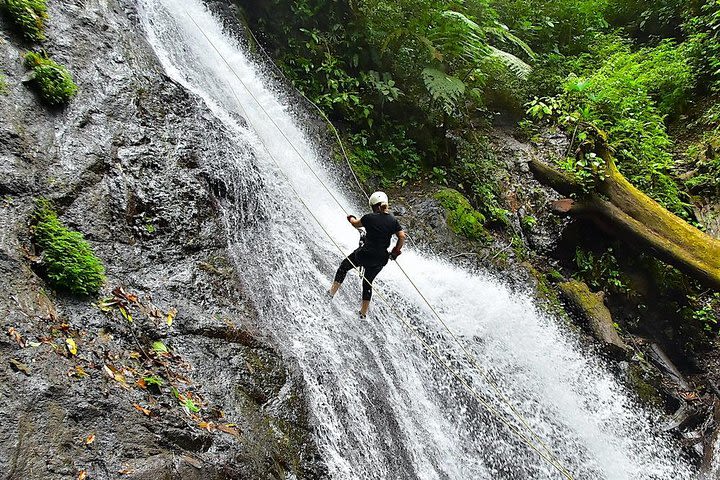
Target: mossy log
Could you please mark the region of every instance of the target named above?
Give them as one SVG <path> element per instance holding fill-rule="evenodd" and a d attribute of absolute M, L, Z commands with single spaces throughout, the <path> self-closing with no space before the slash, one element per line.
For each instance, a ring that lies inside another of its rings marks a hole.
<path fill-rule="evenodd" d="M 589 329 L 595 338 L 600 341 L 608 352 L 615 357 L 622 358 L 626 356 L 628 348 L 615 329 L 611 313 L 604 304 L 604 297 L 602 293 L 593 293 L 585 283 L 575 280 L 561 283 L 558 286 L 564 297 L 573 308 L 587 320 Z"/>
<path fill-rule="evenodd" d="M 535 159 L 530 162 L 531 169 L 539 181 L 567 197 L 574 196 L 553 202 L 552 208 L 556 213 L 591 219 L 602 230 L 626 242 L 629 246 L 648 252 L 711 288 L 720 291 L 720 241 L 706 234 L 673 214 L 632 185 L 618 170 L 607 147 L 601 147 L 594 150 L 606 163 L 605 179 L 596 183 L 594 192 L 588 194 L 583 192 L 580 184 L 571 176 Z"/>

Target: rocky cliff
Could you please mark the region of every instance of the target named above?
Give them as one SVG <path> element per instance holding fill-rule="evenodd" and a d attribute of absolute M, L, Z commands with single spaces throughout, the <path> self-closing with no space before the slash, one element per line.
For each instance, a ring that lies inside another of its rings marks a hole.
<path fill-rule="evenodd" d="M 312 423 L 305 406 L 302 379 L 269 341 L 253 331 L 253 307 L 244 299 L 241 280 L 230 266 L 219 204 L 230 200 L 216 163 L 219 156 L 238 148 L 201 101 L 167 78 L 143 36 L 134 2 L 124 0 L 50 1 L 44 49 L 73 72 L 80 93 L 65 109 L 47 109 L 23 82 L 22 54 L 30 48 L 5 20 L 0 23 L 0 62 L 9 90 L 0 97 L 0 230 L 1 394 L 0 469 L 8 479 L 211 478 L 322 478 L 325 470 L 312 439 Z M 98 298 L 78 297 L 52 291 L 42 278 L 42 263 L 30 237 L 29 222 L 36 198 L 51 199 L 65 224 L 83 233 L 107 268 L 107 282 Z"/>

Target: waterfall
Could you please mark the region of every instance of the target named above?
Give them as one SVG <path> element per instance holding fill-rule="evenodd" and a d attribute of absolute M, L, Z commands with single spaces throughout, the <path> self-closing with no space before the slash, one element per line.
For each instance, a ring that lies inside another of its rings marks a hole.
<path fill-rule="evenodd" d="M 485 370 L 487 378 L 469 365 L 458 345 L 446 332 L 393 262 L 380 273 L 369 319 L 359 320 L 360 280 L 351 275 L 333 300 L 325 294 L 342 255 L 324 233 L 325 229 L 347 254 L 357 246 L 357 232 L 347 223 L 343 207 L 358 216 L 366 210 L 360 194 L 343 187 L 302 129 L 302 122 L 289 112 L 288 99 L 250 58 L 199 0 L 139 0 L 143 28 L 168 75 L 203 100 L 223 131 L 237 142 L 237 150 L 208 158 L 232 191 L 223 205 L 230 246 L 237 269 L 258 312 L 260 327 L 271 333 L 286 355 L 294 359 L 304 376 L 319 446 L 334 479 L 556 479 L 560 474 L 514 434 L 429 355 L 417 339 L 398 319 L 398 314 L 508 421 L 518 425 L 511 411 L 487 383 L 490 378 L 577 479 L 687 479 L 696 475 L 676 444 L 658 428 L 659 413 L 641 408 L 598 356 L 584 348 L 563 324 L 540 311 L 529 294 L 512 290 L 502 279 L 480 272 L 467 272 L 427 253 L 407 248 L 399 262 Z M 298 196 L 311 208 L 311 215 Z"/>

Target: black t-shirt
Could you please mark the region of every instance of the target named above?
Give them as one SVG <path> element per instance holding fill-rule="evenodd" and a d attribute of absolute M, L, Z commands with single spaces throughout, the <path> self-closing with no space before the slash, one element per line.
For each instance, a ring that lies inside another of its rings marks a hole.
<path fill-rule="evenodd" d="M 363 216 L 361 219 L 362 226 L 366 228 L 366 235 L 365 244 L 363 248 L 372 251 L 386 251 L 390 244 L 392 235 L 402 230 L 401 226 L 397 220 L 393 215 L 386 213 L 371 213 Z"/>

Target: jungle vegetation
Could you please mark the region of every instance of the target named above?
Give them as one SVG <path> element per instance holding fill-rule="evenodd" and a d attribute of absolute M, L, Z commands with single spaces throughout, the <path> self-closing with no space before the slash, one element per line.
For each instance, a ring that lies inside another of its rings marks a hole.
<path fill-rule="evenodd" d="M 720 0 L 244 0 L 247 18 L 263 44 L 292 83 L 323 110 L 342 132 L 355 170 L 370 187 L 386 187 L 427 180 L 470 200 L 472 225 L 456 225 L 458 231 L 480 231 L 478 222 L 491 229 L 508 229 L 509 210 L 501 195 L 506 174 L 483 132 L 494 124 L 512 125 L 530 141 L 550 129 L 564 132 L 571 142 L 566 154 L 555 159 L 556 167 L 586 187 L 596 181 L 603 162 L 574 154 L 593 132 L 602 132 L 619 172 L 643 193 L 691 225 L 705 229 L 698 209 L 720 198 Z M 699 319 L 710 329 L 717 300 L 667 265 L 638 255 L 619 262 L 633 262 L 655 272 L 663 289 L 673 290 L 681 300 L 673 307 L 685 317 Z M 624 249 L 609 243 L 593 253 L 578 246 L 574 273 L 599 286 L 608 282 L 587 275 L 611 269 L 612 285 L 604 285 L 630 298 L 634 296 L 614 253 Z"/>

